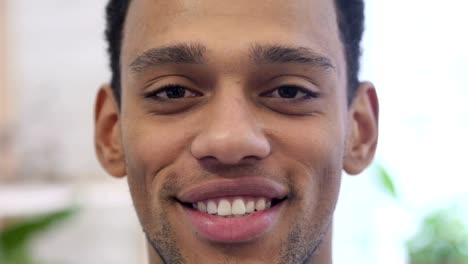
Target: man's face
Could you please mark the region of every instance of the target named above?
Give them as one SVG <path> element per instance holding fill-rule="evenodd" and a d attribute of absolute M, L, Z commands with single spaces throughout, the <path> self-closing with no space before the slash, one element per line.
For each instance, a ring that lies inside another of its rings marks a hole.
<path fill-rule="evenodd" d="M 167 263 L 293 263 L 313 261 L 312 255 L 324 239 L 329 242 L 331 224 L 340 184 L 340 176 L 346 154 L 351 123 L 346 98 L 346 67 L 333 1 L 325 0 L 263 1 L 222 1 L 216 0 L 176 1 L 133 0 L 128 11 L 121 56 L 122 90 L 121 110 L 117 116 L 115 141 L 122 146 L 124 165 L 135 206 L 145 233 L 156 254 Z"/>

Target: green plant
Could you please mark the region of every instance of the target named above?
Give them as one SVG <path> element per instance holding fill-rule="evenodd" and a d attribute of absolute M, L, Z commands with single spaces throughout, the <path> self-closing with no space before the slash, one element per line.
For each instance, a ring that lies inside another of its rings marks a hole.
<path fill-rule="evenodd" d="M 378 178 L 377 179 L 378 183 L 383 190 L 394 199 L 398 199 L 398 193 L 393 179 L 386 169 L 382 166 L 380 165 L 376 165 L 377 174 L 376 174 Z"/>
<path fill-rule="evenodd" d="M 406 242 L 406 248 L 409 258 L 410 264 L 468 264 L 468 224 L 461 208 L 456 206 L 436 210 L 427 215 L 423 220 L 418 231 L 411 239 Z M 386 169 L 380 165 L 376 165 L 376 171 L 377 181 L 381 188 L 385 192 L 394 199 L 399 199 L 399 195 L 393 179 Z"/>
<path fill-rule="evenodd" d="M 9 226 L 0 231 L 0 264 L 36 264 L 31 255 L 30 248 L 31 239 L 37 235 L 55 226 L 59 222 L 70 217 L 77 212 L 77 208 L 73 207 L 48 214 L 25 219 Z"/>
<path fill-rule="evenodd" d="M 464 264 L 468 263 L 468 226 L 464 221 L 462 210 L 455 206 L 438 210 L 430 214 L 424 219 L 420 228 L 413 238 L 406 243 L 406 247 L 408 251 L 411 264 Z"/>

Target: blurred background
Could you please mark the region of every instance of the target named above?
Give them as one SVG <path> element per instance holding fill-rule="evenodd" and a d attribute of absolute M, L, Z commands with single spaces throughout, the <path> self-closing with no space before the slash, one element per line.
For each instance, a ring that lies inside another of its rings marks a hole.
<path fill-rule="evenodd" d="M 97 88 L 110 77 L 103 33 L 105 0 L 64 1 L 60 0 L 0 0 L 0 263 L 10 264 L 55 263 L 68 264 L 89 263 L 110 264 L 145 263 L 144 239 L 131 202 L 126 182 L 107 176 L 96 161 L 93 145 L 93 103 Z M 467 18 L 468 2 L 463 0 L 400 0 L 388 1 L 366 0 L 367 27 L 364 39 L 361 78 L 373 81 L 378 90 L 381 106 L 379 145 L 374 165 L 359 176 L 342 175 L 344 181 L 335 219 L 334 236 L 334 263 L 393 264 L 468 264 L 468 154 L 468 49 Z"/>

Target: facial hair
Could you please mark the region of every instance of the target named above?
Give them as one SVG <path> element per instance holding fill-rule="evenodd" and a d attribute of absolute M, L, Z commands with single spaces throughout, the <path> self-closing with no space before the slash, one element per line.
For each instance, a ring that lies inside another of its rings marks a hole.
<path fill-rule="evenodd" d="M 314 257 L 330 227 L 332 222 L 334 202 L 330 202 L 333 204 L 330 208 L 317 208 L 308 212 L 303 212 L 302 217 L 295 219 L 288 232 L 288 237 L 282 242 L 279 251 L 279 258 L 276 263 L 281 264 L 297 264 L 314 263 Z M 190 260 L 183 256 L 182 252 L 177 243 L 173 228 L 169 220 L 169 217 L 163 208 L 156 219 L 159 219 L 158 228 L 152 233 L 145 232 L 148 241 L 163 263 L 172 264 L 185 264 L 192 263 Z M 159 198 L 164 201 L 163 197 L 167 196 L 164 192 L 174 192 L 173 188 L 178 185 L 178 177 L 168 177 L 169 180 L 163 184 L 162 193 Z M 314 219 L 314 215 L 310 212 L 316 212 L 323 211 L 325 219 Z M 224 263 L 242 263 L 234 257 L 230 256 L 225 259 Z M 300 193 L 294 183 L 288 181 L 289 188 L 296 194 Z M 292 195 L 289 199 L 299 203 L 304 198 L 299 195 Z M 247 166 L 246 170 L 253 169 L 258 169 Z M 234 169 L 233 172 L 238 172 L 238 169 Z M 328 204 L 324 200 L 322 204 Z M 321 207 L 321 202 L 317 207 Z M 165 202 L 170 202 L 166 199 Z M 331 175 L 325 174 L 329 177 Z"/>
<path fill-rule="evenodd" d="M 173 239 L 175 236 L 172 231 L 172 227 L 167 220 L 169 218 L 163 213 L 161 213 L 158 219 L 161 219 L 160 228 L 155 234 L 151 236 L 148 232 L 144 231 L 147 239 L 149 243 L 153 249 L 161 259 L 164 264 L 184 264 L 189 263 L 183 257 L 179 248 L 177 245 L 175 240 Z"/>
<path fill-rule="evenodd" d="M 280 258 L 277 264 L 308 263 L 313 263 L 313 256 L 322 243 L 324 237 L 329 230 L 332 221 L 330 218 L 324 229 L 320 231 L 318 225 L 309 226 L 311 219 L 304 219 L 301 221 L 297 221 L 296 223 L 291 229 L 287 238 L 282 244 L 280 251 Z M 160 258 L 164 264 L 185 264 L 190 263 L 187 259 L 183 257 L 182 253 L 175 240 L 175 235 L 166 215 L 162 212 L 157 219 L 161 219 L 159 230 L 153 235 L 149 235 L 146 231 L 145 233 L 148 241 L 153 249 Z"/>

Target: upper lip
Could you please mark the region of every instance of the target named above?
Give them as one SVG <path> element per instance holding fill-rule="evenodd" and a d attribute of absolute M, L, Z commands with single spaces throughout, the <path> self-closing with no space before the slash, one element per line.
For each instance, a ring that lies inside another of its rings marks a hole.
<path fill-rule="evenodd" d="M 286 197 L 288 193 L 287 188 L 273 180 L 261 177 L 241 177 L 239 178 L 214 180 L 187 188 L 178 193 L 176 197 L 180 202 L 186 203 L 190 203 L 223 197 L 232 196 L 242 196 L 263 197 L 269 199 L 282 199 Z"/>

